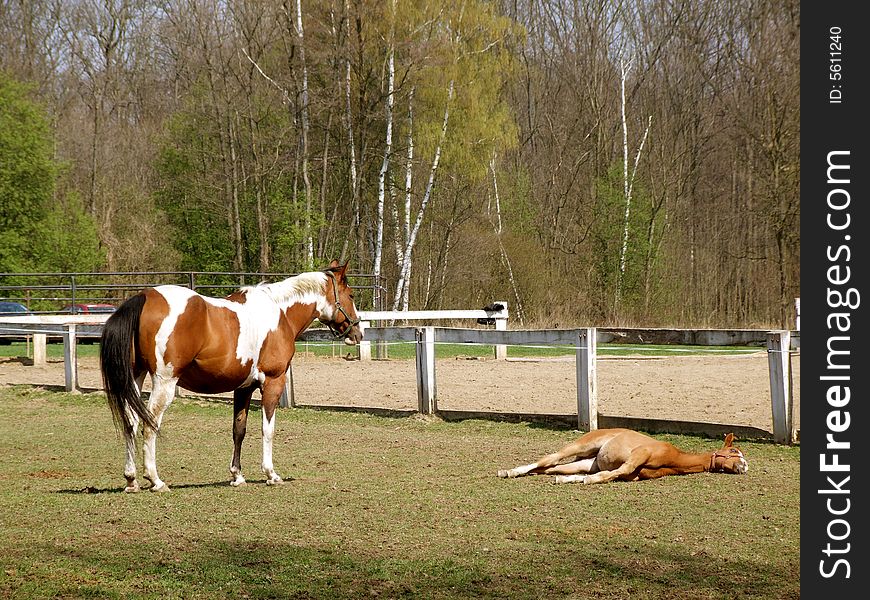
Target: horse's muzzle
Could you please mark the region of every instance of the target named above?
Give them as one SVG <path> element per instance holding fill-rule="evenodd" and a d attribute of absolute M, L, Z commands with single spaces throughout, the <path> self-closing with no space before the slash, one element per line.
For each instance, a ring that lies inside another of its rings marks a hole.
<path fill-rule="evenodd" d="M 363 337 L 363 333 L 358 324 L 351 326 L 349 331 L 345 334 L 344 343 L 352 346 L 357 344 L 362 341 Z"/>

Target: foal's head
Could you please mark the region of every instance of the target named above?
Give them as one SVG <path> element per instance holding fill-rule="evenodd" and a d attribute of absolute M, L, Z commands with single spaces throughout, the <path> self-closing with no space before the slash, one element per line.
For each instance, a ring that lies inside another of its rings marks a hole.
<path fill-rule="evenodd" d="M 729 433 L 726 437 L 723 447 L 715 452 L 711 459 L 711 466 L 710 471 L 715 472 L 723 472 L 735 474 L 745 474 L 748 470 L 748 464 L 741 450 L 733 445 L 734 437 L 734 433 Z"/>
<path fill-rule="evenodd" d="M 334 259 L 324 271 L 327 275 L 326 296 L 330 304 L 329 308 L 320 315 L 319 320 L 328 326 L 333 332 L 337 338 L 344 339 L 345 344 L 354 345 L 360 342 L 363 337 L 353 298 L 353 290 L 348 284 L 346 275 L 348 263 L 341 265 Z"/>

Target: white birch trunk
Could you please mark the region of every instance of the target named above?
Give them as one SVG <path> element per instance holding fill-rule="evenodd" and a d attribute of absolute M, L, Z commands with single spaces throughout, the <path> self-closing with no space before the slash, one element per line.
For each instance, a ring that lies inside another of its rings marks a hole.
<path fill-rule="evenodd" d="M 493 223 L 500 252 L 502 262 L 506 269 L 515 300 L 515 311 L 522 327 L 524 321 L 524 312 L 517 284 L 512 270 L 512 266 L 502 239 L 502 223 L 500 211 L 500 198 L 498 189 L 495 165 L 496 159 L 494 154 L 490 162 L 490 164 L 493 186 L 493 195 L 495 203 L 495 220 Z"/>
<path fill-rule="evenodd" d="M 409 93 L 408 108 L 408 126 L 406 162 L 405 169 L 404 208 L 400 224 L 397 207 L 394 211 L 396 226 L 395 236 L 396 242 L 396 264 L 398 271 L 402 272 L 405 259 L 405 251 L 411 232 L 411 209 L 414 148 L 413 133 L 413 102 L 415 90 L 413 86 Z M 409 295 L 411 268 L 413 261 L 409 256 L 408 278 L 398 280 L 394 298 L 394 306 L 400 304 L 403 310 L 408 310 L 409 304 Z"/>
<path fill-rule="evenodd" d="M 394 33 L 396 6 L 396 0 L 392 1 L 392 18 L 388 56 L 388 86 L 386 102 L 386 136 L 384 156 L 379 174 L 374 257 L 373 273 L 377 282 L 380 278 L 382 267 L 384 222 L 385 189 L 392 149 L 392 136 L 395 68 L 394 61 Z M 374 294 L 374 308 L 378 310 L 382 302 L 380 289 L 376 287 Z"/>
<path fill-rule="evenodd" d="M 302 157 L 302 173 L 305 191 L 304 240 L 304 258 L 307 269 L 312 269 L 314 262 L 313 238 L 311 214 L 313 205 L 312 200 L 312 189 L 309 172 L 309 145 L 308 141 L 309 127 L 308 104 L 309 106 L 307 67 L 305 55 L 304 33 L 301 4 L 301 0 L 296 0 L 296 17 L 295 24 L 298 40 L 300 60 L 302 69 L 301 111 Z"/>
<path fill-rule="evenodd" d="M 623 230 L 622 241 L 619 260 L 619 272 L 616 290 L 616 304 L 618 305 L 620 300 L 624 275 L 627 249 L 630 209 L 628 161 L 628 140 L 626 110 L 625 85 L 628 72 L 631 67 L 631 62 L 626 63 L 622 59 L 620 62 L 621 71 L 620 92 L 621 116 L 623 139 L 623 186 L 625 205 L 623 223 Z"/>
<path fill-rule="evenodd" d="M 404 252 L 404 259 L 397 286 L 397 291 L 409 278 L 411 263 L 410 259 L 422 221 L 433 191 L 442 148 L 446 138 L 450 108 L 454 92 L 454 81 L 450 80 L 447 98 L 439 141 L 436 147 L 432 165 L 430 169 L 429 177 L 423 198 L 413 227 L 410 233 Z M 399 294 L 394 298 L 393 310 L 397 310 L 400 299 Z"/>
<path fill-rule="evenodd" d="M 650 129 L 652 116 L 649 116 L 648 124 L 636 154 L 631 172 L 629 170 L 628 133 L 627 124 L 625 86 L 627 75 L 631 67 L 631 61 L 626 62 L 620 61 L 621 71 L 621 93 L 620 97 L 621 103 L 621 115 L 623 135 L 623 185 L 625 204 L 623 219 L 622 240 L 619 261 L 619 271 L 615 296 L 616 306 L 620 304 L 626 266 L 630 215 L 633 186 L 641 154 Z"/>
<path fill-rule="evenodd" d="M 344 242 L 339 263 L 343 263 L 347 259 L 348 241 L 355 231 L 358 241 L 362 239 L 362 233 L 359 228 L 361 220 L 360 214 L 359 189 L 355 143 L 351 105 L 351 67 L 349 33 L 348 36 L 345 61 L 345 124 L 349 149 L 350 173 L 350 181 L 352 204 L 351 208 L 352 216 L 350 231 Z M 345 0 L 344 7 L 346 18 L 350 21 L 350 7 L 349 0 Z"/>

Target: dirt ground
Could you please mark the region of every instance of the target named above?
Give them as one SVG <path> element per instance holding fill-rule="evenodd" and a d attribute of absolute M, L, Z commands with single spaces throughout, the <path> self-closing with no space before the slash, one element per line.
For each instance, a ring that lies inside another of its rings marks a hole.
<path fill-rule="evenodd" d="M 772 423 L 767 356 L 765 352 L 737 356 L 681 356 L 661 358 L 637 357 L 598 357 L 599 412 L 604 415 L 679 420 L 747 426 L 772 432 Z M 537 414 L 576 414 L 576 379 L 574 358 L 532 360 L 515 358 L 504 361 L 459 358 L 438 360 L 436 366 L 438 408 L 446 410 L 479 411 Z M 296 405 L 351 406 L 413 411 L 417 405 L 414 360 L 379 360 L 363 362 L 338 358 L 318 358 L 299 354 L 292 361 Z M 42 386 L 64 386 L 64 371 L 62 359 L 50 359 L 45 366 L 33 366 L 20 359 L 2 358 L 0 362 L 0 385 L 27 384 Z M 101 389 L 101 382 L 97 358 L 80 358 L 78 368 L 79 386 L 86 390 Z M 795 428 L 800 428 L 800 355 L 792 356 Z"/>

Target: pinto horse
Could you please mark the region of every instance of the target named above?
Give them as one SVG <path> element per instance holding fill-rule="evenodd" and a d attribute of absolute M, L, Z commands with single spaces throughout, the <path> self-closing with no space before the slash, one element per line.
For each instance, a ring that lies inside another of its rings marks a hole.
<path fill-rule="evenodd" d="M 668 442 L 657 440 L 634 430 L 615 428 L 593 430 L 554 453 L 546 456 L 534 463 L 507 470 L 499 470 L 497 474 L 502 478 L 511 478 L 540 473 L 556 475 L 553 483 L 605 483 L 617 480 L 633 481 L 659 478 L 664 476 L 706 472 L 720 472 L 743 474 L 748 471 L 748 464 L 742 452 L 733 445 L 734 433 L 727 434 L 722 448 L 711 453 L 689 453 L 680 450 Z"/>
<path fill-rule="evenodd" d="M 108 402 L 117 426 L 123 431 L 126 449 L 125 492 L 138 492 L 135 456 L 135 435 L 141 421 L 144 441 L 144 477 L 151 482 L 151 491 L 169 491 L 168 485 L 158 477 L 156 462 L 156 441 L 160 424 L 175 395 L 176 385 L 197 393 L 234 392 L 233 453 L 230 469 L 231 486 L 244 485 L 240 457 L 253 390 L 260 389 L 262 397 L 263 470 L 269 485 L 283 482 L 273 468 L 272 449 L 276 411 L 295 349 L 295 339 L 316 319 L 328 326 L 335 336 L 351 346 L 363 339 L 351 291 L 346 278 L 347 265 L 333 261 L 325 270 L 305 273 L 275 283 L 244 287 L 224 299 L 205 297 L 185 287 L 165 285 L 147 289 L 125 301 L 106 322 L 101 336 L 101 370 Z M 140 394 L 145 376 L 150 375 L 152 390 L 146 405 Z"/>

